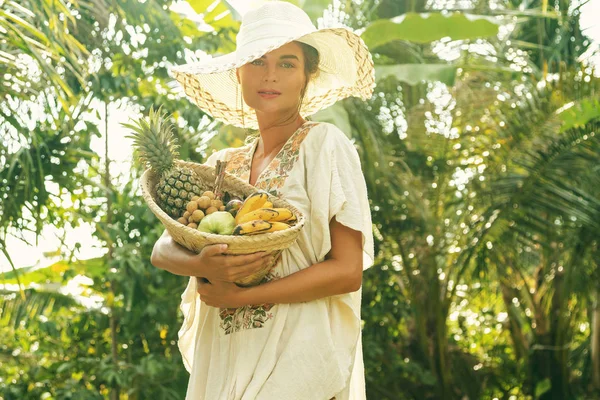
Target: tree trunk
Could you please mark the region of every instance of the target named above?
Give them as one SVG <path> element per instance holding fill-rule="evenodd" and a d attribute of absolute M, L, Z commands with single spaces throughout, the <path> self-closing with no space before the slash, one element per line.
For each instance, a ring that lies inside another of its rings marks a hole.
<path fill-rule="evenodd" d="M 107 227 L 110 227 L 112 220 L 112 210 L 110 171 L 109 172 L 110 163 L 108 147 L 108 104 L 105 100 L 105 167 L 104 184 L 107 191 L 107 214 L 106 219 Z M 114 367 L 118 372 L 118 349 L 117 324 L 114 307 L 111 300 L 109 321 L 110 325 L 111 347 L 111 353 Z M 112 242 L 109 237 L 107 241 L 108 251 L 106 257 L 108 267 L 110 268 L 113 260 L 112 247 Z M 119 400 L 120 394 L 120 389 L 119 385 L 115 383 L 111 392 L 111 400 Z M 114 300 L 115 296 L 113 284 L 110 284 L 110 291 L 111 299 Z"/>
<path fill-rule="evenodd" d="M 554 294 L 552 298 L 552 305 L 549 313 L 550 325 L 550 345 L 548 349 L 548 354 L 550 363 L 550 376 L 552 399 L 564 399 L 566 400 L 571 398 L 568 376 L 568 368 L 567 363 L 568 355 L 565 347 L 566 341 L 566 334 L 565 330 L 568 330 L 568 323 L 565 311 L 565 305 L 569 298 L 569 291 L 567 287 L 568 283 L 565 278 L 566 273 L 557 271 L 554 280 Z"/>
<path fill-rule="evenodd" d="M 424 246 L 424 250 L 421 254 L 422 267 L 419 282 L 422 285 L 421 298 L 417 300 L 423 304 L 423 315 L 421 316 L 425 321 L 427 340 L 429 351 L 430 368 L 435 375 L 438 381 L 436 392 L 437 392 L 437 398 L 444 399 L 451 399 L 455 398 L 456 394 L 453 389 L 452 382 L 451 370 L 448 357 L 447 316 L 443 302 L 443 296 L 437 270 L 438 269 L 434 252 L 428 246 Z"/>
<path fill-rule="evenodd" d="M 595 302 L 592 315 L 591 326 L 591 337 L 590 341 L 591 345 L 591 355 L 592 377 L 591 385 L 594 390 L 600 390 L 600 289 L 597 289 L 595 298 Z"/>
<path fill-rule="evenodd" d="M 518 319 L 516 307 L 512 302 L 512 297 L 513 297 L 511 289 L 506 283 L 500 281 L 500 285 L 504 304 L 508 315 L 508 328 L 517 360 L 520 360 L 528 356 L 529 350 L 529 345 L 527 340 L 524 335 L 522 327 Z"/>

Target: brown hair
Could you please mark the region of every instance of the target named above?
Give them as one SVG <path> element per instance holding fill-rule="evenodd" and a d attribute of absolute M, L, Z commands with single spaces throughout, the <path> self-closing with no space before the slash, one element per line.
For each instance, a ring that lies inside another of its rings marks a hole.
<path fill-rule="evenodd" d="M 303 102 L 306 89 L 311 79 L 313 79 L 317 76 L 320 59 L 319 53 L 314 47 L 304 43 L 296 41 L 296 42 L 301 48 L 303 52 L 304 58 L 304 69 L 306 78 L 306 82 L 305 86 L 302 91 L 300 100 L 299 105 L 299 109 Z"/>

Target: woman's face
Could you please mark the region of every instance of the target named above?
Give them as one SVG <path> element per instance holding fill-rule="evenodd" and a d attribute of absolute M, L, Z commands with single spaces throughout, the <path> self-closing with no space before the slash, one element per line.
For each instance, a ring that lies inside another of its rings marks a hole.
<path fill-rule="evenodd" d="M 276 113 L 297 112 L 301 94 L 306 82 L 304 57 L 302 49 L 298 44 L 291 42 L 266 54 L 262 57 L 243 66 L 237 70 L 238 78 L 241 84 L 243 97 L 246 103 L 259 113 Z"/>

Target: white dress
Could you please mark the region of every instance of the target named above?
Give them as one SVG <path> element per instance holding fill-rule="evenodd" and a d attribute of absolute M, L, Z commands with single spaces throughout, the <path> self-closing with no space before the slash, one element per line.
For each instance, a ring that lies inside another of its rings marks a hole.
<path fill-rule="evenodd" d="M 366 398 L 362 352 L 360 307 L 361 291 L 301 303 L 249 306 L 236 309 L 219 309 L 200 303 L 195 278 L 191 278 L 182 298 L 181 309 L 185 318 L 179 333 L 179 346 L 185 366 L 190 374 L 186 400 L 330 400 L 361 400 Z M 283 253 L 279 261 L 265 280 L 278 279 L 322 261 L 331 248 L 329 222 L 335 216 L 337 221 L 363 234 L 363 269 L 373 264 L 373 242 L 371 218 L 366 186 L 357 151 L 345 134 L 332 124 L 308 121 L 291 136 L 279 153 L 257 179 L 255 186 L 284 198 L 305 214 L 306 223 L 297 242 Z M 210 156 L 206 164 L 214 165 L 218 159 L 228 160 L 227 171 L 248 182 L 252 158 L 258 139 L 243 147 L 222 150 Z"/>

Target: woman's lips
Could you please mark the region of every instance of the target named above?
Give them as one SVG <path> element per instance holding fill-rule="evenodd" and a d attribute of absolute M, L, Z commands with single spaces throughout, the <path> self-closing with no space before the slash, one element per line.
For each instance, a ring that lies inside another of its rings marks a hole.
<path fill-rule="evenodd" d="M 277 97 L 281 94 L 279 93 L 273 93 L 259 92 L 259 96 L 262 98 L 267 99 L 272 99 Z"/>
<path fill-rule="evenodd" d="M 272 99 L 282 94 L 279 91 L 271 89 L 266 89 L 258 91 L 259 96 L 266 99 Z"/>

